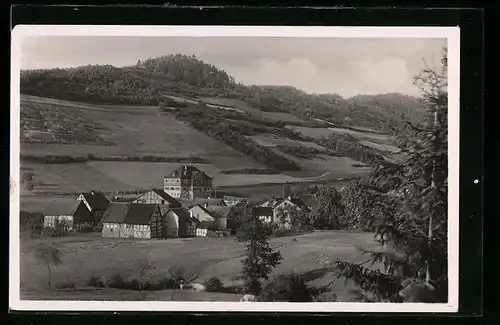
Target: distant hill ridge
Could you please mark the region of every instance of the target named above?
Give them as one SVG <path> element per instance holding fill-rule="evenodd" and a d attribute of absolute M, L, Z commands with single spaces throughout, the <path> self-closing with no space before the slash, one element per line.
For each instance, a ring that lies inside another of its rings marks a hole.
<path fill-rule="evenodd" d="M 321 118 L 337 124 L 367 127 L 383 131 L 390 131 L 388 125 L 397 126 L 405 119 L 420 124 L 425 118 L 422 105 L 417 98 L 401 94 L 360 95 L 345 99 L 337 94 L 310 94 L 291 86 L 246 86 L 235 82 L 234 78 L 224 71 L 195 57 L 179 54 L 139 60 L 136 65 L 119 68 L 111 65 L 87 65 L 74 68 L 37 70 L 27 70 L 21 71 L 20 89 L 22 94 L 76 101 L 104 104 L 134 104 L 159 105 L 165 93 L 177 93 L 192 97 L 216 97 L 237 98 L 245 101 L 253 107 L 263 111 L 276 112 L 288 112 L 298 116 Z"/>

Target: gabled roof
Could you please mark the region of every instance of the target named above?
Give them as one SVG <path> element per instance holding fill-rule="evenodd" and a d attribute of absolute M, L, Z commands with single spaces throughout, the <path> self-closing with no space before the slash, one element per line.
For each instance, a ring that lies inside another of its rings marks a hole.
<path fill-rule="evenodd" d="M 227 218 L 228 215 L 231 209 L 230 207 L 224 206 L 206 206 L 208 207 L 204 208 L 206 210 L 215 218 L 217 219 L 220 218 Z"/>
<path fill-rule="evenodd" d="M 83 196 L 93 211 L 94 210 L 106 210 L 110 202 L 104 194 L 99 192 L 89 192 L 87 193 L 82 193 Z"/>
<path fill-rule="evenodd" d="M 64 201 L 53 201 L 45 210 L 44 216 L 45 215 L 52 216 L 69 215 L 73 216 L 82 202 L 80 201 L 70 200 Z"/>
<path fill-rule="evenodd" d="M 189 212 L 187 209 L 180 207 L 182 208 L 172 208 L 171 210 L 181 219 L 183 219 L 198 223 L 199 223 L 199 220 L 195 218 L 191 217 Z"/>
<path fill-rule="evenodd" d="M 159 206 L 155 204 L 137 204 L 115 203 L 111 203 L 108 209 L 105 213 L 102 220 L 103 223 L 123 223 L 130 224 L 145 225 L 150 224 L 152 216 L 154 212 Z"/>
<path fill-rule="evenodd" d="M 167 175 L 166 178 L 175 177 L 181 178 L 184 179 L 191 179 L 194 177 L 208 178 L 211 179 L 207 174 L 201 171 L 196 167 L 192 165 L 184 165 L 174 170 Z"/>
<path fill-rule="evenodd" d="M 265 202 L 262 206 L 268 206 L 274 208 L 279 205 L 285 201 L 288 201 L 297 206 L 300 208 L 309 209 L 307 205 L 306 205 L 301 198 L 287 197 L 289 198 L 279 198 L 270 200 Z"/>
<path fill-rule="evenodd" d="M 182 201 L 182 205 L 188 209 L 197 205 L 202 205 L 207 204 L 211 206 L 227 206 L 223 199 L 213 199 L 199 198 L 195 198 L 197 199 L 189 200 L 184 200 Z"/>
<path fill-rule="evenodd" d="M 180 202 L 165 192 L 164 190 L 160 189 L 153 189 L 152 191 L 154 192 L 162 198 L 167 202 L 173 207 L 180 207 L 182 206 Z"/>

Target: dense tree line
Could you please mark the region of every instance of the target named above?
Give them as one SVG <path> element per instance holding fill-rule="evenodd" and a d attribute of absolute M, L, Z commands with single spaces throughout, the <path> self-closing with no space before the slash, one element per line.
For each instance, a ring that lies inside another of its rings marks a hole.
<path fill-rule="evenodd" d="M 331 151 L 335 155 L 348 157 L 361 162 L 372 165 L 385 160 L 380 151 L 373 148 L 367 147 L 359 143 L 354 137 L 347 135 L 335 134 L 323 139 L 319 143 Z"/>
<path fill-rule="evenodd" d="M 345 99 L 336 94 L 309 94 L 290 86 L 246 86 L 235 82 L 233 77 L 221 70 L 192 56 L 178 54 L 140 60 L 135 66 L 120 68 L 109 65 L 88 65 L 75 68 L 21 71 L 21 93 L 45 97 L 99 103 L 119 103 L 159 105 L 159 99 L 166 93 L 180 93 L 190 96 L 217 96 L 242 99 L 261 111 L 286 112 L 305 118 L 319 118 L 341 125 L 362 126 L 384 131 L 391 131 L 393 127 L 400 127 L 404 121 L 408 120 L 417 125 L 426 119 L 422 103 L 416 98 L 400 94 L 363 95 Z"/>
<path fill-rule="evenodd" d="M 301 169 L 294 161 L 289 160 L 273 151 L 269 148 L 260 146 L 253 140 L 247 136 L 260 132 L 266 132 L 269 130 L 256 124 L 252 126 L 242 121 L 236 124 L 234 120 L 225 120 L 209 115 L 184 111 L 177 111 L 177 117 L 181 120 L 187 121 L 196 129 L 204 133 L 213 138 L 225 143 L 234 149 L 243 153 L 266 165 L 278 170 L 287 171 L 296 171 Z"/>

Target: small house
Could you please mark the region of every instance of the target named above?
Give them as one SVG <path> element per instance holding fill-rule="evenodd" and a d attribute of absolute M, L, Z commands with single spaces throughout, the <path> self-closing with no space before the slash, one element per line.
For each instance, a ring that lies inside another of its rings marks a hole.
<path fill-rule="evenodd" d="M 181 203 L 168 194 L 162 189 L 152 189 L 133 200 L 132 203 L 155 204 L 167 205 L 172 208 L 181 208 Z"/>
<path fill-rule="evenodd" d="M 93 219 L 91 213 L 82 201 L 76 201 L 73 200 L 69 201 L 60 201 L 62 202 L 55 201 L 46 208 L 44 212 L 44 218 L 43 220 L 44 228 L 51 228 L 55 227 L 59 223 L 65 224 L 67 230 L 72 230 L 76 225 L 84 223 L 91 223 Z"/>
<path fill-rule="evenodd" d="M 273 212 L 272 222 L 278 224 L 283 227 L 290 228 L 292 223 L 291 216 L 292 211 L 305 211 L 307 212 L 311 209 L 299 198 L 295 198 L 290 196 L 285 198 L 280 198 L 268 200 L 261 204 L 261 207 L 271 208 Z M 265 220 L 270 221 L 266 217 Z"/>
<path fill-rule="evenodd" d="M 108 199 L 103 193 L 91 191 L 87 193 L 81 193 L 75 200 L 83 202 L 92 215 L 93 223 L 98 224 L 101 222 L 102 218 L 110 203 Z"/>
<path fill-rule="evenodd" d="M 232 196 L 224 196 L 222 200 L 226 206 L 233 206 L 238 204 L 244 201 L 244 198 Z"/>
<path fill-rule="evenodd" d="M 129 238 L 146 238 L 148 239 L 152 237 L 151 228 L 153 221 L 158 220 L 161 216 L 160 206 L 156 204 L 138 204 L 116 203 L 111 203 L 108 208 L 103 217 L 102 224 L 103 222 L 102 237 Z"/>
<path fill-rule="evenodd" d="M 189 212 L 191 216 L 200 222 L 199 227 L 204 228 L 214 228 L 218 230 L 223 230 L 227 228 L 227 217 L 230 211 L 230 207 L 224 206 L 217 206 L 201 205 L 199 204 L 189 209 Z"/>
<path fill-rule="evenodd" d="M 273 214 L 273 209 L 270 207 L 254 207 L 252 210 L 253 216 L 257 217 L 261 220 L 266 223 L 271 223 L 273 220 L 274 212 Z"/>

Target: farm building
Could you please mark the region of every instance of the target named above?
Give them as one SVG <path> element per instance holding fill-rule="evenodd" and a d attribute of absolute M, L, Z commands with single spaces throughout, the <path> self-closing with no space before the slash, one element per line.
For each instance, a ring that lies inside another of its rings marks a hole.
<path fill-rule="evenodd" d="M 181 208 L 181 203 L 168 194 L 162 189 L 153 189 L 145 193 L 132 201 L 132 203 L 155 204 L 167 205 L 172 208 Z"/>
<path fill-rule="evenodd" d="M 48 206 L 44 213 L 44 227 L 46 228 L 55 227 L 58 222 L 65 224 L 68 230 L 72 230 L 76 225 L 84 223 L 89 223 L 93 221 L 91 213 L 82 201 L 76 200 L 78 201 L 73 201 L 61 202 L 55 202 Z"/>
<path fill-rule="evenodd" d="M 310 211 L 309 207 L 299 198 L 294 198 L 290 196 L 286 198 L 282 198 L 272 199 L 267 201 L 262 204 L 261 203 L 261 207 L 271 208 L 273 212 L 272 221 L 274 223 L 276 223 L 283 227 L 288 228 L 291 226 L 291 220 L 290 213 L 293 211 Z M 269 218 L 265 218 L 266 221 L 269 221 Z"/>
<path fill-rule="evenodd" d="M 83 202 L 92 215 L 93 222 L 97 224 L 101 222 L 102 218 L 110 203 L 107 197 L 102 193 L 92 191 L 87 193 L 81 193 L 75 200 Z"/>
<path fill-rule="evenodd" d="M 263 221 L 267 223 L 269 223 L 273 221 L 273 215 L 274 217 L 273 209 L 270 207 L 254 207 L 252 210 L 252 212 L 253 216 L 258 217 Z"/>
<path fill-rule="evenodd" d="M 130 238 L 171 238 L 195 236 L 197 226 L 199 222 L 190 216 L 187 210 L 180 207 L 176 208 L 171 208 L 168 204 L 118 203 L 111 203 L 103 218 L 103 237 Z"/>
<path fill-rule="evenodd" d="M 207 175 L 206 173 L 191 165 L 184 165 L 172 171 L 168 176 L 164 176 L 164 191 L 171 196 L 175 198 L 187 199 L 202 198 L 208 198 L 213 191 L 212 182 L 212 178 Z"/>
<path fill-rule="evenodd" d="M 186 200 L 181 200 L 182 205 L 186 208 L 189 209 L 197 205 L 208 206 L 227 206 L 224 200 L 222 199 L 217 199 L 205 198 L 207 199 L 202 198 L 198 198 L 196 199 L 191 200 L 185 199 Z"/>
<path fill-rule="evenodd" d="M 196 232 L 197 228 L 200 223 L 198 220 L 190 216 L 189 212 L 183 208 L 176 208 L 172 209 L 169 209 L 167 213 L 163 215 L 163 223 L 165 231 L 164 237 L 169 238 L 185 237 L 189 237 L 196 236 Z"/>
<path fill-rule="evenodd" d="M 224 204 L 228 206 L 233 206 L 238 204 L 245 200 L 244 199 L 244 198 L 232 196 L 224 196 L 222 200 L 223 200 Z"/>
<path fill-rule="evenodd" d="M 230 211 L 230 207 L 201 205 L 197 205 L 189 209 L 189 212 L 191 216 L 200 222 L 199 227 L 212 227 L 218 230 L 222 230 L 227 228 L 227 217 Z"/>

